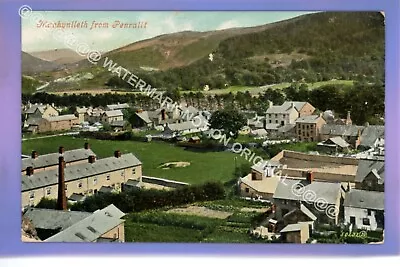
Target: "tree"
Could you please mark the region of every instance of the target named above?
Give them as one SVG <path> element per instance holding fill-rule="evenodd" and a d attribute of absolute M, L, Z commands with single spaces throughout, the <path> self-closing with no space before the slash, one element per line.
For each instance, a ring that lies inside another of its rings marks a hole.
<path fill-rule="evenodd" d="M 226 137 L 231 137 L 235 139 L 238 137 L 238 133 L 240 129 L 246 125 L 246 120 L 244 116 L 237 111 L 235 110 L 229 109 L 225 109 L 227 110 L 219 110 L 213 113 L 210 119 L 210 127 L 214 129 L 221 129 L 223 130 L 225 134 L 230 135 Z"/>

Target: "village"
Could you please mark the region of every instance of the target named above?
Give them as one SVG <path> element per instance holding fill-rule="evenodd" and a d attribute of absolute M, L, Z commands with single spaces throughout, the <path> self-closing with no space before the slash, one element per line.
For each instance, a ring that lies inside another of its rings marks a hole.
<path fill-rule="evenodd" d="M 116 103 L 104 106 L 68 108 L 52 104 L 28 103 L 21 106 L 23 130 L 21 180 L 22 237 L 25 241 L 40 242 L 173 242 L 306 243 L 383 243 L 384 229 L 384 173 L 385 137 L 384 125 L 353 125 L 350 110 L 344 118 L 339 118 L 330 110 L 320 111 L 308 102 L 286 101 L 279 105 L 269 101 L 264 112 L 236 111 L 245 119 L 232 142 L 222 142 L 216 136 L 216 132 L 228 134 L 226 130 L 214 126 L 220 110 L 195 107 L 183 101 L 172 108 L 162 106 L 152 109 L 134 107 L 129 103 Z M 243 151 L 243 147 L 258 156 L 260 162 L 250 161 Z"/>

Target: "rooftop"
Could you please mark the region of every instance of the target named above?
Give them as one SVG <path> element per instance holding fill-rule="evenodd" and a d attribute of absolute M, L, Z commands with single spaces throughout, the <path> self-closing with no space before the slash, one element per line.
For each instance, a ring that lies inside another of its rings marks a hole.
<path fill-rule="evenodd" d="M 75 165 L 65 166 L 65 180 L 66 182 L 79 179 L 86 177 L 90 177 L 104 173 L 118 170 L 143 164 L 131 153 L 127 154 L 123 154 L 118 158 L 114 157 L 110 157 L 102 159 L 97 160 L 93 163 L 84 163 Z M 48 186 L 58 184 L 58 169 L 48 170 L 39 172 L 29 176 L 23 174 L 21 177 L 22 183 L 22 192 L 36 188 L 40 188 Z"/>
<path fill-rule="evenodd" d="M 352 189 L 350 191 L 346 193 L 345 198 L 343 205 L 346 207 L 350 207 L 368 209 L 380 210 L 384 210 L 384 192 L 368 191 L 364 190 Z"/>
<path fill-rule="evenodd" d="M 79 119 L 73 114 L 66 114 L 68 115 L 55 116 L 43 118 L 44 119 L 50 122 L 64 121 L 69 120 L 74 120 Z"/>

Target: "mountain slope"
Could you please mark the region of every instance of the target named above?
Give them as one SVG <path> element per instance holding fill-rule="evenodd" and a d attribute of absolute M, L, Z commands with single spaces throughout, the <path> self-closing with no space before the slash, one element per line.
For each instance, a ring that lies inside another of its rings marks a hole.
<path fill-rule="evenodd" d="M 22 73 L 29 74 L 40 73 L 38 72 L 52 71 L 60 68 L 60 65 L 56 63 L 42 60 L 42 59 L 37 58 L 25 52 L 22 52 Z"/>
<path fill-rule="evenodd" d="M 42 51 L 34 52 L 29 53 L 33 56 L 43 60 L 48 61 L 54 62 L 58 64 L 68 64 L 77 62 L 83 59 L 84 59 L 84 57 L 79 55 L 79 54 L 74 51 L 70 49 L 55 49 L 51 50 Z"/>

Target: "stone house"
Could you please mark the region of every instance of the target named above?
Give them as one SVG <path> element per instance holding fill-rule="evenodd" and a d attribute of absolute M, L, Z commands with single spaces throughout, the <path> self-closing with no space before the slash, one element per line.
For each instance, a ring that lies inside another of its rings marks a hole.
<path fill-rule="evenodd" d="M 300 117 L 295 121 L 296 125 L 296 128 L 297 140 L 302 142 L 306 141 L 307 142 L 313 142 L 318 141 L 320 135 L 321 127 L 325 124 L 326 124 L 325 120 L 319 115 L 305 115 L 307 116 Z"/>
<path fill-rule="evenodd" d="M 117 121 L 123 121 L 123 114 L 121 110 L 110 110 L 112 111 L 107 111 L 103 112 L 103 113 L 100 117 L 100 122 L 105 123 L 111 124 L 112 122 Z"/>
<path fill-rule="evenodd" d="M 384 192 L 385 168 L 385 163 L 383 158 L 372 158 L 370 159 L 360 159 L 358 165 L 357 171 L 355 179 L 355 188 L 358 189 L 373 191 L 377 191 Z"/>

